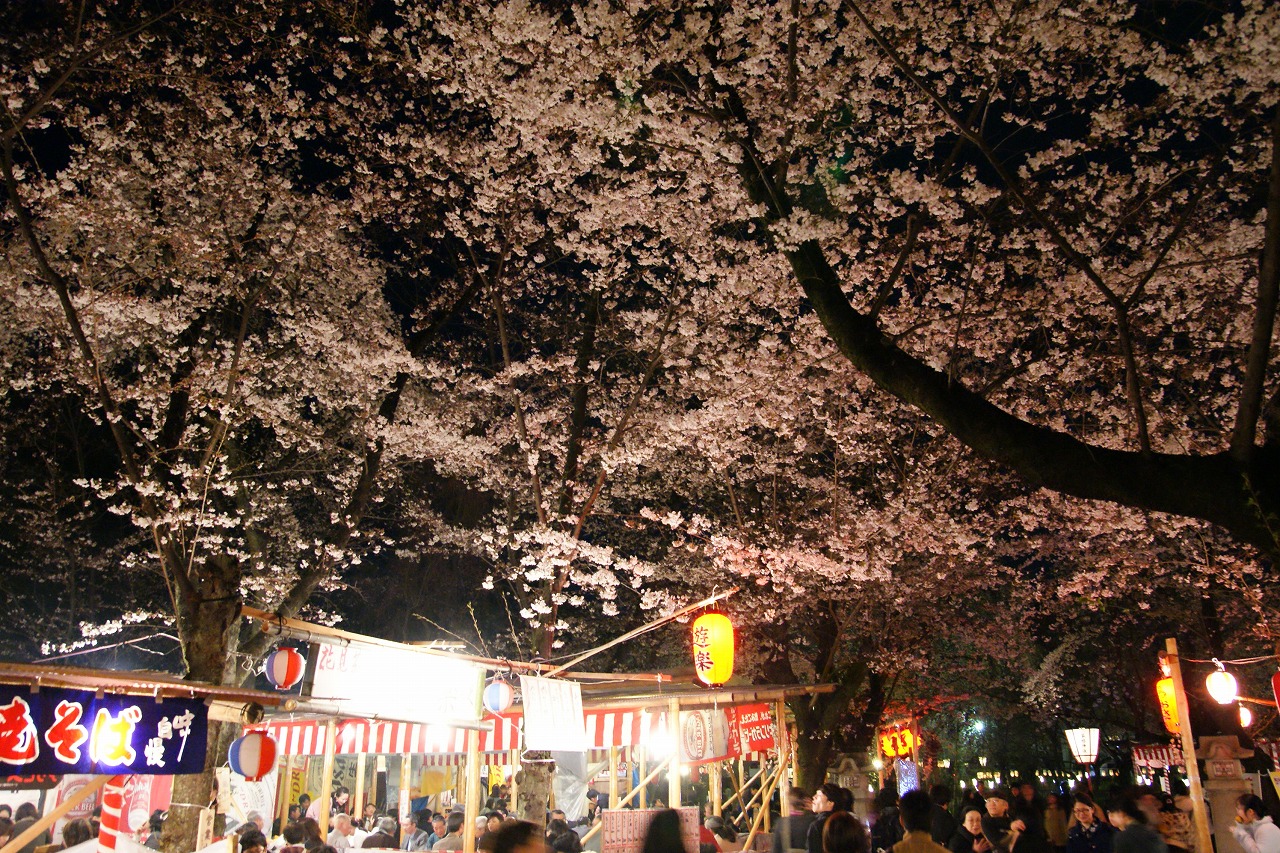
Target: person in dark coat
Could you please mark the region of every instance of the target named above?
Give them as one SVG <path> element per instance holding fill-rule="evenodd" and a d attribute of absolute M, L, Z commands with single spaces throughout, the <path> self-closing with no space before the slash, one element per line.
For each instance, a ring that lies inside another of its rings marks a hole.
<path fill-rule="evenodd" d="M 1139 805 L 1137 799 L 1131 794 L 1126 794 L 1113 801 L 1107 808 L 1108 817 L 1112 824 L 1118 830 L 1112 844 L 1113 853 L 1168 853 L 1168 847 L 1155 829 L 1149 825 L 1147 816 Z"/>
<path fill-rule="evenodd" d="M 1036 793 L 1035 788 L 1030 782 L 1023 782 L 1018 788 L 1010 809 L 1011 820 L 1022 822 L 1025 828 L 1020 833 L 1016 845 L 1017 853 L 1052 853 L 1044 821 L 1045 806 Z"/>
<path fill-rule="evenodd" d="M 815 816 L 806 833 L 806 846 L 807 853 L 823 853 L 823 825 L 834 809 L 836 804 L 842 800 L 842 794 L 839 786 L 832 783 L 823 783 L 813 795 L 811 808 Z"/>
<path fill-rule="evenodd" d="M 877 814 L 876 820 L 871 829 L 871 853 L 876 853 L 881 850 L 890 851 L 899 841 L 903 840 L 904 831 L 899 816 L 896 791 L 891 788 L 883 788 L 876 796 L 873 804 Z"/>
<path fill-rule="evenodd" d="M 1094 807 L 1089 801 L 1077 798 L 1072 811 L 1075 822 L 1068 830 L 1066 849 L 1067 853 L 1111 853 L 1115 832 L 1115 828 L 1097 819 Z"/>
<path fill-rule="evenodd" d="M 384 816 L 376 820 L 377 831 L 367 836 L 361 844 L 361 848 L 386 848 L 393 849 L 397 848 L 396 834 L 397 826 L 397 821 L 389 816 Z"/>
<path fill-rule="evenodd" d="M 946 846 L 955 833 L 959 825 L 956 819 L 948 810 L 952 797 L 952 790 L 946 784 L 936 784 L 930 789 L 929 794 L 931 802 L 931 819 L 930 834 L 935 843 Z"/>
<path fill-rule="evenodd" d="M 791 850 L 802 851 L 806 850 L 807 836 L 808 829 L 818 816 L 808 808 L 808 797 L 805 791 L 792 787 L 790 791 L 789 805 L 790 809 L 789 813 L 780 819 L 773 830 L 771 853 L 787 853 Z"/>
<path fill-rule="evenodd" d="M 992 847 L 983 834 L 982 829 L 982 813 L 976 809 L 969 809 L 964 815 L 964 819 L 948 841 L 947 846 L 951 853 L 988 853 Z"/>

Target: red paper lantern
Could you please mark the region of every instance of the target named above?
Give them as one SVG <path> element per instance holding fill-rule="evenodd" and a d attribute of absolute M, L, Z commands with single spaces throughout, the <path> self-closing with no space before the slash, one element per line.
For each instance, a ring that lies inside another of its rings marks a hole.
<path fill-rule="evenodd" d="M 231 769 L 249 781 L 259 781 L 273 771 L 276 763 L 277 747 L 276 741 L 264 732 L 250 732 L 232 742 L 229 752 L 228 758 Z"/>
<path fill-rule="evenodd" d="M 305 667 L 305 658 L 293 648 L 282 647 L 277 649 L 268 656 L 264 665 L 264 673 L 271 684 L 278 690 L 288 690 L 301 680 Z"/>
<path fill-rule="evenodd" d="M 735 643 L 732 623 L 725 614 L 717 612 L 703 613 L 696 619 L 692 628 L 693 654 L 695 670 L 699 679 L 707 685 L 716 686 L 727 682 L 733 673 Z"/>
<path fill-rule="evenodd" d="M 1274 673 L 1271 678 L 1271 684 L 1273 692 L 1273 696 L 1275 697 L 1278 707 L 1280 707 L 1280 672 Z"/>
<path fill-rule="evenodd" d="M 1179 720 L 1176 705 L 1174 678 L 1169 677 L 1159 679 L 1156 683 L 1157 695 L 1164 724 L 1170 734 L 1180 734 Z"/>

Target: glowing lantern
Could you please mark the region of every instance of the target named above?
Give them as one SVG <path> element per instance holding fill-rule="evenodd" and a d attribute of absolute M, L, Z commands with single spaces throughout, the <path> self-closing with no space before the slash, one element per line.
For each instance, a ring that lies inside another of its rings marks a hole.
<path fill-rule="evenodd" d="M 276 765 L 277 747 L 276 741 L 264 732 L 250 732 L 233 741 L 229 750 L 228 759 L 231 769 L 242 776 L 248 781 L 259 781 L 273 771 Z"/>
<path fill-rule="evenodd" d="M 1271 678 L 1271 684 L 1273 692 L 1273 696 L 1275 697 L 1278 707 L 1280 707 L 1280 672 L 1274 673 Z"/>
<path fill-rule="evenodd" d="M 1206 678 L 1206 686 L 1209 693 L 1218 704 L 1225 705 L 1232 704 L 1237 700 L 1238 690 L 1236 679 L 1224 669 L 1222 664 L 1215 661 L 1217 669 Z"/>
<path fill-rule="evenodd" d="M 1242 728 L 1248 729 L 1253 724 L 1253 716 L 1251 710 L 1242 703 L 1239 707 L 1239 717 Z"/>
<path fill-rule="evenodd" d="M 910 728 L 904 729 L 887 730 L 882 733 L 880 739 L 881 749 L 885 756 L 892 758 L 911 758 L 916 742 L 914 734 Z"/>
<path fill-rule="evenodd" d="M 1097 760 L 1099 749 L 1099 741 L 1100 731 L 1096 728 L 1075 728 L 1065 732 L 1073 758 L 1079 763 L 1089 765 L 1093 764 Z"/>
<path fill-rule="evenodd" d="M 1166 677 L 1158 680 L 1156 684 L 1157 695 L 1164 724 L 1168 732 L 1172 734 L 1180 734 L 1179 721 L 1176 704 L 1174 678 Z"/>
<path fill-rule="evenodd" d="M 271 684 L 278 690 L 288 690 L 297 684 L 302 678 L 306 662 L 304 657 L 295 649 L 283 647 L 277 649 L 268 656 L 264 664 L 264 673 Z"/>
<path fill-rule="evenodd" d="M 510 708 L 514 701 L 514 689 L 506 680 L 498 679 L 488 685 L 483 692 L 483 704 L 486 710 L 494 714 L 500 714 Z"/>
<path fill-rule="evenodd" d="M 706 684 L 716 686 L 724 683 L 732 676 L 735 646 L 732 623 L 725 614 L 717 612 L 703 613 L 696 619 L 692 628 L 693 656 L 697 677 Z"/>

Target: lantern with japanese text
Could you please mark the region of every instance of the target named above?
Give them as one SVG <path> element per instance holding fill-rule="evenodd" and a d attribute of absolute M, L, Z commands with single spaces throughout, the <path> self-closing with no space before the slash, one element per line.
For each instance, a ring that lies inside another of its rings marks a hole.
<path fill-rule="evenodd" d="M 892 759 L 912 757 L 916 744 L 916 738 L 911 728 L 894 728 L 896 729 L 882 731 L 880 738 L 881 750 L 886 757 Z"/>
<path fill-rule="evenodd" d="M 709 612 L 701 615 L 694 621 L 692 629 L 693 656 L 695 669 L 698 679 L 707 685 L 716 686 L 723 684 L 732 676 L 733 670 L 735 646 L 733 626 L 727 615 L 719 612 Z"/>
<path fill-rule="evenodd" d="M 305 667 L 305 659 L 295 648 L 281 647 L 272 652 L 266 659 L 264 666 L 264 673 L 271 684 L 278 690 L 287 690 L 293 687 L 301 680 Z"/>
<path fill-rule="evenodd" d="M 485 709 L 494 714 L 500 714 L 510 708 L 514 701 L 514 687 L 504 679 L 498 678 L 484 688 L 483 695 L 483 705 Z"/>
<path fill-rule="evenodd" d="M 248 781 L 258 781 L 270 774 L 275 768 L 277 753 L 277 745 L 274 739 L 264 732 L 250 732 L 233 741 L 229 750 L 228 758 L 231 769 L 242 776 Z"/>
<path fill-rule="evenodd" d="M 1174 679 L 1170 677 L 1165 677 L 1158 680 L 1156 684 L 1157 696 L 1164 724 L 1168 732 L 1172 734 L 1180 734 L 1180 729 L 1176 701 Z"/>

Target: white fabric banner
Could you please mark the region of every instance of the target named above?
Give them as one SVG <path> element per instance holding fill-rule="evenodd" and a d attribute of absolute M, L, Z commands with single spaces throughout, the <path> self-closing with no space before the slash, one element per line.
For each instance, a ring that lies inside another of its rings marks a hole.
<path fill-rule="evenodd" d="M 313 647 L 316 663 L 310 698 L 336 704 L 343 715 L 423 723 L 471 722 L 481 720 L 481 695 L 484 684 L 485 669 L 475 663 L 446 656 L 382 647 L 354 642 L 344 646 L 318 644 Z"/>
<path fill-rule="evenodd" d="M 580 684 L 576 682 L 522 675 L 520 679 L 523 698 L 524 722 L 524 746 L 526 750 L 576 752 L 584 752 L 589 747 L 583 714 Z"/>

